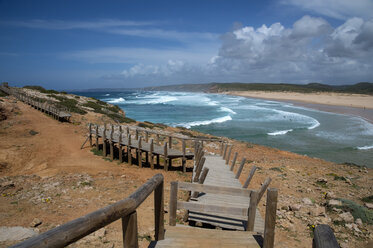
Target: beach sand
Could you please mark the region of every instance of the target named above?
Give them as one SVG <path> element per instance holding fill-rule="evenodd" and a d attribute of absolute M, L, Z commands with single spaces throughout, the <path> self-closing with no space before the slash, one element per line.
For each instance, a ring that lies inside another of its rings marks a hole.
<path fill-rule="evenodd" d="M 276 92 L 254 91 L 230 91 L 225 94 L 248 97 L 287 102 L 297 105 L 322 111 L 358 116 L 372 123 L 373 123 L 373 96 L 360 94 L 325 93 L 308 93 L 286 92 Z"/>

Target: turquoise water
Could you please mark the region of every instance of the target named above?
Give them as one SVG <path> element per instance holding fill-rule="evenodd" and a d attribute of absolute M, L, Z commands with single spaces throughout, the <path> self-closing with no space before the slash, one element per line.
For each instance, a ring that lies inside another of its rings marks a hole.
<path fill-rule="evenodd" d="M 141 121 L 147 121 L 175 126 L 180 126 L 219 136 L 223 136 L 277 148 L 340 163 L 352 163 L 373 167 L 373 124 L 357 117 L 331 113 L 296 106 L 287 103 L 216 94 L 167 92 L 129 91 L 124 92 L 72 92 L 75 94 L 93 97 L 120 106 L 126 113 L 128 117 Z"/>

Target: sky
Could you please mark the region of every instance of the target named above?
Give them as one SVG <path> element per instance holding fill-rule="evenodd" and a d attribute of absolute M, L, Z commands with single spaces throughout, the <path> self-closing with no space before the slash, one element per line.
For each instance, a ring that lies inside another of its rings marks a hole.
<path fill-rule="evenodd" d="M 314 82 L 329 84 L 353 84 L 359 82 L 373 82 L 373 0 L 228 0 L 190 0 L 186 1 L 164 0 L 151 1 L 137 0 L 106 1 L 90 0 L 59 1 L 55 0 L 0 0 L 0 82 L 8 82 L 15 86 L 40 85 L 46 88 L 63 90 L 97 88 L 133 88 L 172 84 L 222 82 L 292 83 L 303 84 Z"/>

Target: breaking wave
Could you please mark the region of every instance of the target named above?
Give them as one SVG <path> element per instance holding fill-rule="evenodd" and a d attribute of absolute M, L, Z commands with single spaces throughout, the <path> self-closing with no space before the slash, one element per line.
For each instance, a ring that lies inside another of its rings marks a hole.
<path fill-rule="evenodd" d="M 232 120 L 231 116 L 227 115 L 227 116 L 211 119 L 212 120 L 197 121 L 185 123 L 181 123 L 174 126 L 181 126 L 186 128 L 190 128 L 194 126 L 207 125 L 215 123 L 222 123 L 227 121 Z"/>
<path fill-rule="evenodd" d="M 283 135 L 287 134 L 289 132 L 293 131 L 293 129 L 290 129 L 286 130 L 278 131 L 267 133 L 267 134 L 272 136 Z"/>

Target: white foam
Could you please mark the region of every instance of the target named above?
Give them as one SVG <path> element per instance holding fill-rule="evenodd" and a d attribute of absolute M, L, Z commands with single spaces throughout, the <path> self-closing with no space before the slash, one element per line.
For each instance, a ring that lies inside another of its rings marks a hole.
<path fill-rule="evenodd" d="M 357 147 L 358 150 L 368 150 L 373 149 L 373 145 L 369 146 Z"/>
<path fill-rule="evenodd" d="M 307 129 L 311 130 L 316 128 L 321 125 L 320 124 L 315 118 L 314 120 L 314 124 L 311 126 L 307 128 Z"/>
<path fill-rule="evenodd" d="M 106 94 L 103 96 L 110 96 L 110 94 Z"/>
<path fill-rule="evenodd" d="M 175 126 L 184 126 L 182 127 L 190 128 L 194 126 L 207 125 L 214 123 L 222 123 L 227 121 L 232 120 L 231 116 L 229 115 L 226 116 L 217 118 L 210 120 L 201 121 L 197 121 L 186 123 L 182 123 Z"/>
<path fill-rule="evenodd" d="M 229 108 L 225 107 L 221 107 L 220 110 L 221 111 L 230 113 L 234 114 L 238 114 L 236 112 Z"/>
<path fill-rule="evenodd" d="M 125 101 L 125 99 L 121 97 L 119 98 L 117 98 L 109 100 L 107 102 L 112 104 L 119 103 L 124 103 Z"/>
<path fill-rule="evenodd" d="M 287 130 L 277 131 L 269 133 L 266 134 L 273 136 L 288 134 L 286 133 L 293 131 L 293 129 L 289 129 Z"/>

